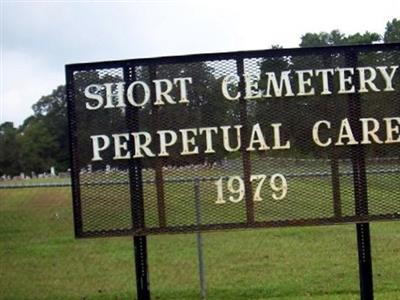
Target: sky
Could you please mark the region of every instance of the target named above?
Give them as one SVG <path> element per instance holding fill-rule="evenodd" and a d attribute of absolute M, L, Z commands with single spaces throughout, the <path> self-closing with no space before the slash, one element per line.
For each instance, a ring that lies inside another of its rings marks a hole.
<path fill-rule="evenodd" d="M 330 31 L 336 29 L 347 34 L 369 31 L 383 34 L 387 21 L 400 17 L 400 0 L 337 0 L 333 1 L 311 0 L 240 1 L 228 0 L 196 0 L 88 1 L 71 0 L 67 1 L 38 1 L 0 0 L 0 41 L 1 45 L 0 60 L 0 124 L 7 121 L 13 121 L 15 126 L 22 124 L 23 120 L 33 114 L 32 107 L 42 96 L 50 94 L 56 87 L 65 83 L 64 72 L 65 64 L 74 63 L 204 53 L 267 49 L 274 45 L 280 45 L 286 48 L 298 47 L 301 36 L 308 32 Z"/>

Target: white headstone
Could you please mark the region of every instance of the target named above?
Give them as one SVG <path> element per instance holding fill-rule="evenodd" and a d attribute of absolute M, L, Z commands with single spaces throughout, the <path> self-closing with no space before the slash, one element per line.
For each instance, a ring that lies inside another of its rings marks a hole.
<path fill-rule="evenodd" d="M 52 166 L 50 170 L 50 174 L 51 176 L 52 177 L 56 176 L 55 170 L 56 169 Z"/>

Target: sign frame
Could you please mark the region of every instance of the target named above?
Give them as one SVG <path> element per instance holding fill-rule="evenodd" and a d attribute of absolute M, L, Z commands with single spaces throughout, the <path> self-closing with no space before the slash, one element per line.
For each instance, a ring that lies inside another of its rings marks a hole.
<path fill-rule="evenodd" d="M 134 80 L 130 69 L 137 64 L 155 65 L 159 63 L 166 64 L 197 62 L 207 60 L 230 59 L 236 59 L 239 74 L 243 72 L 243 59 L 255 57 L 273 57 L 277 55 L 305 55 L 311 52 L 318 54 L 328 54 L 343 52 L 349 61 L 356 62 L 358 52 L 365 50 L 371 51 L 400 50 L 400 42 L 391 44 L 384 44 L 306 48 L 262 50 L 256 51 L 243 51 L 227 53 L 205 54 L 115 61 L 66 65 L 66 74 L 71 166 L 71 173 L 75 234 L 79 238 L 88 237 L 134 235 L 134 242 L 138 297 L 142 300 L 150 299 L 150 294 L 148 280 L 147 253 L 146 235 L 153 233 L 163 233 L 162 229 L 152 233 L 152 229 L 143 230 L 144 220 L 142 167 L 139 160 L 129 160 L 129 183 L 131 195 L 132 218 L 134 222 L 132 230 L 116 230 L 107 233 L 101 232 L 83 232 L 82 225 L 79 172 L 79 154 L 76 150 L 77 140 L 77 125 L 75 121 L 74 87 L 73 74 L 75 70 L 90 70 L 94 68 L 108 68 L 123 67 L 126 78 L 130 81 Z M 314 221 L 301 220 L 270 222 L 255 222 L 250 210 L 247 210 L 247 224 L 234 223 L 226 227 L 219 224 L 204 225 L 200 224 L 179 228 L 170 233 L 198 232 L 211 230 L 243 228 L 254 228 L 296 226 L 321 225 L 344 223 L 356 223 L 357 240 L 359 261 L 360 289 L 361 299 L 368 300 L 373 298 L 373 289 L 370 234 L 369 222 L 377 220 L 400 219 L 400 214 L 394 214 L 375 216 L 368 216 L 368 197 L 365 160 L 365 155 L 363 147 L 354 147 L 351 156 L 353 171 L 354 197 L 356 208 L 356 217 L 341 217 L 341 223 L 336 219 L 326 219 L 317 225 Z M 332 160 L 331 171 L 334 203 L 340 200 L 338 195 L 340 191 L 338 161 Z M 357 119 L 360 115 L 360 97 L 354 93 L 349 109 L 350 119 Z M 249 170 L 246 166 L 249 162 L 249 158 L 244 155 L 243 159 L 245 186 L 246 194 L 251 194 L 251 188 L 249 184 Z M 137 109 L 127 109 L 127 123 L 129 128 L 134 129 L 139 125 L 131 120 L 137 120 Z M 196 178 L 194 184 L 197 199 L 199 192 L 198 186 L 201 182 L 202 178 Z M 335 215 L 340 215 L 340 205 L 335 205 Z M 356 130 L 356 134 L 359 138 L 361 134 L 359 126 Z M 243 83 L 239 83 L 239 90 L 244 91 Z"/>
<path fill-rule="evenodd" d="M 332 160 L 332 181 L 335 216 L 331 218 L 301 220 L 255 221 L 252 209 L 250 177 L 250 158 L 247 152 L 242 152 L 243 176 L 245 185 L 247 222 L 243 223 L 221 224 L 196 224 L 189 226 L 165 226 L 165 215 L 159 216 L 160 227 L 155 229 L 145 227 L 142 203 L 143 183 L 139 159 L 129 159 L 129 174 L 136 174 L 137 178 L 130 175 L 130 189 L 139 191 L 131 200 L 131 207 L 137 206 L 132 212 L 133 221 L 137 219 L 130 230 L 87 231 L 83 231 L 83 222 L 81 212 L 79 170 L 79 154 L 76 150 L 77 140 L 77 128 L 75 120 L 74 85 L 73 75 L 75 71 L 88 70 L 99 68 L 123 68 L 124 77 L 133 82 L 132 70 L 135 66 L 144 64 L 149 66 L 150 70 L 159 64 L 194 63 L 194 62 L 235 59 L 238 74 L 243 74 L 243 59 L 248 58 L 286 56 L 300 56 L 312 53 L 318 55 L 329 55 L 337 53 L 343 53 L 350 62 L 357 59 L 356 54 L 363 51 L 400 50 L 400 43 L 392 44 L 382 44 L 347 46 L 283 49 L 279 49 L 208 54 L 124 60 L 66 65 L 67 93 L 71 163 L 71 177 L 73 193 L 73 201 L 75 236 L 79 238 L 109 236 L 133 235 L 141 236 L 159 233 L 187 233 L 201 231 L 244 228 L 258 228 L 296 226 L 322 225 L 352 223 L 365 223 L 382 220 L 400 219 L 400 213 L 375 215 L 368 215 L 368 209 L 358 209 L 355 216 L 340 216 L 340 200 L 338 196 L 340 191 L 338 163 Z M 354 174 L 365 172 L 365 162 L 357 158 L 363 157 L 363 146 L 352 148 L 356 151 L 353 155 L 356 159 L 353 163 L 353 170 Z M 359 107 L 353 105 L 359 102 L 357 93 L 350 96 L 353 107 L 348 107 L 350 117 L 356 119 L 359 112 Z M 163 193 L 162 186 L 166 181 L 160 172 L 156 172 L 157 194 Z M 130 114 L 129 120 L 137 119 L 137 110 L 127 105 L 127 114 Z M 245 100 L 240 101 L 241 118 L 246 118 L 245 112 L 246 106 Z M 127 121 L 127 127 L 133 130 L 138 129 L 138 124 Z M 364 206 L 368 204 L 368 200 L 356 200 L 359 206 Z M 244 94 L 245 87 L 242 79 L 239 83 L 239 90 Z M 164 205 L 162 196 L 158 198 L 158 206 Z M 200 183 L 210 179 L 198 177 L 197 179 Z M 365 191 L 355 198 L 365 198 Z M 361 135 L 358 127 L 356 135 Z M 248 123 L 244 119 L 243 124 Z"/>

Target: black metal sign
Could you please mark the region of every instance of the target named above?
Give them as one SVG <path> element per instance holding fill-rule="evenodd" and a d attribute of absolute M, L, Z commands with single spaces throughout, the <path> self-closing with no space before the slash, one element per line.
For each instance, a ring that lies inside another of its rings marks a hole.
<path fill-rule="evenodd" d="M 377 45 L 303 49 L 287 49 L 130 60 L 68 65 L 66 69 L 71 152 L 75 231 L 77 237 L 125 235 L 145 235 L 159 233 L 177 233 L 225 229 L 315 225 L 400 219 L 400 44 Z"/>

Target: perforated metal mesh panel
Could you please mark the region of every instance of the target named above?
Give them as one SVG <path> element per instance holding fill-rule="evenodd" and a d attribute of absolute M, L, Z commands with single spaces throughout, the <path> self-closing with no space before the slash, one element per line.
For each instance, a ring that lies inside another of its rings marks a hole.
<path fill-rule="evenodd" d="M 83 237 L 134 234 L 175 233 L 222 229 L 333 224 L 400 219 L 400 118 L 400 95 L 399 44 L 346 47 L 275 50 L 148 59 L 69 65 L 66 69 L 70 135 L 71 139 L 73 195 L 76 236 Z M 155 97 L 159 91 L 170 96 Z M 246 82 L 244 74 L 251 76 Z"/>

